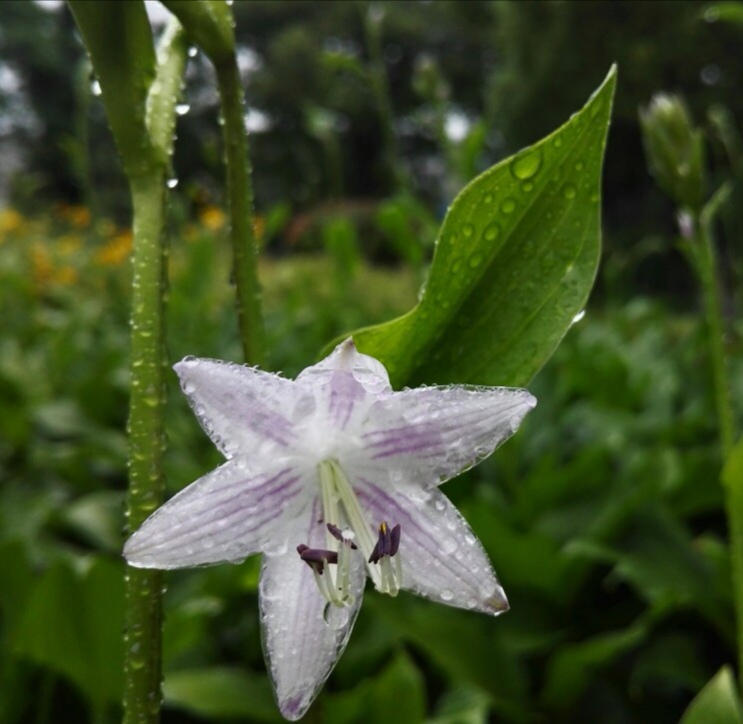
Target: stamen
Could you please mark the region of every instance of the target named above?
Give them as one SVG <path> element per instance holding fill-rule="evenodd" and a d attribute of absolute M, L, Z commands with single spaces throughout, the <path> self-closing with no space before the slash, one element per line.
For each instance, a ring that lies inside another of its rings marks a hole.
<path fill-rule="evenodd" d="M 334 538 L 346 546 L 350 546 L 351 549 L 355 550 L 359 547 L 353 542 L 354 534 L 350 529 L 341 530 L 338 526 L 328 522 L 327 527 L 328 530 Z"/>
<path fill-rule="evenodd" d="M 384 520 L 379 527 L 378 539 L 368 560 L 369 564 L 376 564 L 379 570 L 380 584 L 376 586 L 379 591 L 393 596 L 397 595 L 402 584 L 402 568 L 401 557 L 397 554 L 399 549 L 401 533 L 401 528 L 399 524 L 390 529 Z M 394 569 L 392 563 L 393 557 L 395 561 Z"/>

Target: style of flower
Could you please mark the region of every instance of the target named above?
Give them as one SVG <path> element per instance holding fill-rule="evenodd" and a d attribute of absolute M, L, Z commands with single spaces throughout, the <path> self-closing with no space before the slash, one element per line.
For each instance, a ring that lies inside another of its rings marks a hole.
<path fill-rule="evenodd" d="M 378 360 L 358 352 L 350 338 L 325 359 L 291 380 L 253 368 L 212 360 L 188 358 L 175 365 L 183 389 L 201 425 L 228 461 L 189 486 L 156 511 L 128 541 L 123 552 L 130 566 L 167 569 L 241 561 L 251 554 L 264 553 L 259 590 L 265 654 L 280 710 L 287 719 L 296 720 L 306 712 L 343 651 L 360 608 L 367 575 L 378 591 L 394 596 L 403 589 L 442 603 L 495 615 L 506 611 L 509 605 L 486 554 L 472 530 L 438 486 L 481 461 L 514 432 L 537 400 L 525 390 L 454 385 L 392 391 L 386 370 Z"/>

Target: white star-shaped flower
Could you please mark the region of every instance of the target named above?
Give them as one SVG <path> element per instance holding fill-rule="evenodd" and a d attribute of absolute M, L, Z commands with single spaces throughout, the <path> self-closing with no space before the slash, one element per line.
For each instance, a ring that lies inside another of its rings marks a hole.
<path fill-rule="evenodd" d="M 179 493 L 154 513 L 128 541 L 123 552 L 130 566 L 167 569 L 240 561 L 254 553 L 264 553 L 259 590 L 265 654 L 281 712 L 287 719 L 296 720 L 306 712 L 346 645 L 361 604 L 367 575 L 380 592 L 396 595 L 400 589 L 449 605 L 498 615 L 509 605 L 483 548 L 464 519 L 437 487 L 486 457 L 514 432 L 537 400 L 525 390 L 454 385 L 392 391 L 385 368 L 377 359 L 359 353 L 349 338 L 328 357 L 291 380 L 253 368 L 212 360 L 187 358 L 174 366 L 185 392 L 203 428 L 228 461 Z"/>

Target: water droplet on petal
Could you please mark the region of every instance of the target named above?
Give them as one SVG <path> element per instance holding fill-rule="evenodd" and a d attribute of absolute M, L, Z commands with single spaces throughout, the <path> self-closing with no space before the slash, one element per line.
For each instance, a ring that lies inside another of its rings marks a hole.
<path fill-rule="evenodd" d="M 445 589 L 441 591 L 441 596 L 442 600 L 447 601 L 451 601 L 454 597 L 454 596 L 453 592 L 449 589 Z"/>
<path fill-rule="evenodd" d="M 328 603 L 325 607 L 323 614 L 323 618 L 326 624 L 332 629 L 337 630 L 343 627 L 348 623 L 349 617 L 349 609 L 346 607 L 339 607 Z"/>
<path fill-rule="evenodd" d="M 91 93 L 95 96 L 99 96 L 103 93 L 99 82 L 96 78 L 91 83 Z"/>
<path fill-rule="evenodd" d="M 526 180 L 531 178 L 539 172 L 542 164 L 542 152 L 538 149 L 528 149 L 521 153 L 514 158 L 510 166 L 512 174 L 519 180 Z"/>
<path fill-rule="evenodd" d="M 178 103 L 175 107 L 176 114 L 180 116 L 186 115 L 190 110 L 190 105 L 186 103 Z"/>
<path fill-rule="evenodd" d="M 171 178 L 166 181 L 166 184 L 169 189 L 173 189 L 177 186 L 179 182 L 177 178 Z"/>

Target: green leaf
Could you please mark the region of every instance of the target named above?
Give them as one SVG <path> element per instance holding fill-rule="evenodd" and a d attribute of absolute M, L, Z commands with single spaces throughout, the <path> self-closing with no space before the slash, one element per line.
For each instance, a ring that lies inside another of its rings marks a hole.
<path fill-rule="evenodd" d="M 209 668 L 185 670 L 167 674 L 163 683 L 163 691 L 166 705 L 176 707 L 206 718 L 248 718 L 259 721 L 278 722 L 283 721 L 275 704 L 269 681 L 266 676 L 255 674 L 242 669 L 227 667 L 214 667 Z"/>
<path fill-rule="evenodd" d="M 200 46 L 215 65 L 231 61 L 234 55 L 235 49 L 234 29 L 231 9 L 225 0 L 163 0 L 163 4 L 177 17 L 183 25 L 191 41 Z"/>
<path fill-rule="evenodd" d="M 687 709 L 682 718 L 680 724 L 743 724 L 743 710 L 739 696 L 736 689 L 734 677 L 729 667 L 724 666 L 719 671 L 707 684 L 695 698 Z"/>
<path fill-rule="evenodd" d="M 395 388 L 407 384 L 461 382 L 480 384 L 525 385 L 545 363 L 587 300 L 596 272 L 600 251 L 600 191 L 601 169 L 616 77 L 614 68 L 584 108 L 548 138 L 491 168 L 468 185 L 452 203 L 441 229 L 428 283 L 418 305 L 405 316 L 384 324 L 359 330 L 352 335 L 360 349 L 385 363 Z"/>
<path fill-rule="evenodd" d="M 422 675 L 408 656 L 400 651 L 389 666 L 374 678 L 363 682 L 350 691 L 324 697 L 325 720 L 337 724 L 353 724 L 360 721 L 378 722 L 389 721 L 399 721 L 408 724 L 421 724 L 425 715 L 425 689 Z"/>
<path fill-rule="evenodd" d="M 122 692 L 123 646 L 121 633 L 123 626 L 123 575 L 122 566 L 100 558 L 83 567 L 74 567 L 65 563 L 55 564 L 44 573 L 29 595 L 24 617 L 19 625 L 14 643 L 18 654 L 55 670 L 68 678 L 87 696 L 94 709 L 100 711 L 105 705 L 119 700 Z"/>
<path fill-rule="evenodd" d="M 152 142 L 160 156 L 161 160 L 167 163 L 172 154 L 175 135 L 176 105 L 181 95 L 185 68 L 187 61 L 187 46 L 185 32 L 176 18 L 172 16 L 159 42 L 156 75 L 148 95 L 146 120 Z"/>
<path fill-rule="evenodd" d="M 743 3 L 734 0 L 730 0 L 726 2 L 715 3 L 705 6 L 702 13 L 704 18 L 709 21 L 723 21 L 734 25 L 743 26 Z"/>
<path fill-rule="evenodd" d="M 70 6 L 84 41 L 100 86 L 109 124 L 128 175 L 137 176 L 146 171 L 153 160 L 153 155 L 146 122 L 147 96 L 156 71 L 156 62 L 152 33 L 144 4 L 141 0 L 131 0 L 127 2 L 70 0 Z"/>
<path fill-rule="evenodd" d="M 548 707 L 562 709 L 570 706 L 590 684 L 594 676 L 598 674 L 602 666 L 607 666 L 619 656 L 639 645 L 647 636 L 651 620 L 650 616 L 643 616 L 626 628 L 618 631 L 605 632 L 579 643 L 565 645 L 559 649 L 549 662 L 545 687 L 542 694 L 543 701 Z"/>

